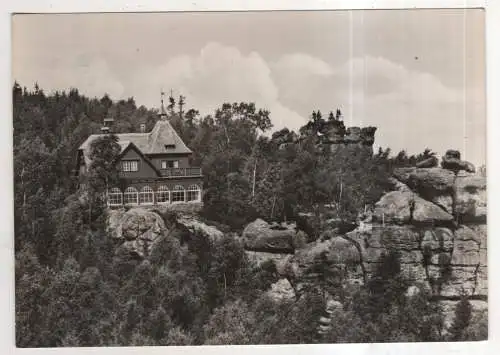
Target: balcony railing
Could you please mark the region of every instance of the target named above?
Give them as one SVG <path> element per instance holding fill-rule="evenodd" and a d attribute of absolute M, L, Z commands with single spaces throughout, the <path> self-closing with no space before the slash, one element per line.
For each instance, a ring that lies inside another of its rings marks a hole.
<path fill-rule="evenodd" d="M 201 168 L 199 167 L 191 167 L 187 168 L 173 168 L 161 169 L 161 173 L 163 177 L 185 177 L 200 176 L 202 175 Z"/>

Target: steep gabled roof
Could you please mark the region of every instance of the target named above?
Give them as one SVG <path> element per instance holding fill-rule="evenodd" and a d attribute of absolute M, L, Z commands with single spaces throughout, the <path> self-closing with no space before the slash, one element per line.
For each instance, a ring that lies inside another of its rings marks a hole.
<path fill-rule="evenodd" d="M 166 120 L 159 120 L 156 123 L 152 131 L 148 133 L 123 133 L 115 134 L 118 138 L 118 142 L 122 148 L 121 152 L 123 152 L 131 142 L 143 155 L 149 155 L 169 153 L 174 154 L 188 154 L 192 152 L 185 144 L 170 123 Z M 100 137 L 106 136 L 104 134 L 94 134 L 89 136 L 79 148 L 83 153 L 87 167 L 90 163 L 90 147 L 93 141 Z"/>
<path fill-rule="evenodd" d="M 151 161 L 148 157 L 144 155 L 136 145 L 132 142 L 124 142 L 124 144 L 119 144 L 123 147 L 122 148 L 121 152 L 118 158 L 120 159 L 127 151 L 131 149 L 135 150 L 144 161 L 160 176 L 161 174 L 160 172 Z"/>
<path fill-rule="evenodd" d="M 185 144 L 170 123 L 166 120 L 159 120 L 155 125 L 148 138 L 148 154 L 175 153 L 193 153 Z M 171 146 L 171 148 L 167 148 L 166 146 Z"/>

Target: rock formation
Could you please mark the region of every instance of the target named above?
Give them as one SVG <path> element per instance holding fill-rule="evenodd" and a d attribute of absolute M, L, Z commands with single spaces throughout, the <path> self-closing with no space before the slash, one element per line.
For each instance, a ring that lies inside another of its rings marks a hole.
<path fill-rule="evenodd" d="M 390 250 L 396 250 L 400 253 L 402 273 L 415 284 L 430 291 L 435 299 L 445 303 L 450 312 L 463 292 L 469 295 L 475 310 L 487 309 L 487 239 L 486 216 L 486 183 L 483 177 L 464 172 L 456 174 L 450 170 L 438 168 L 407 168 L 396 170 L 392 180 L 395 191 L 388 192 L 375 204 L 371 217 L 363 222 L 353 231 L 322 241 L 318 240 L 297 251 L 284 268 L 292 283 L 298 291 L 315 283 L 315 274 L 310 272 L 312 265 L 320 259 L 327 263 L 331 269 L 348 268 L 348 283 L 363 283 L 370 277 L 376 268 L 383 254 L 387 255 Z"/>
<path fill-rule="evenodd" d="M 126 212 L 122 210 L 111 210 L 108 217 L 108 227 L 111 234 L 120 245 L 116 252 L 132 254 L 142 259 L 149 254 L 154 244 L 159 240 L 166 230 L 165 224 L 161 216 L 154 212 L 139 208 L 135 208 Z"/>
<path fill-rule="evenodd" d="M 288 253 L 294 253 L 295 249 L 305 244 L 306 236 L 301 231 L 297 231 L 295 224 L 288 224 L 284 223 L 271 225 L 261 219 L 257 219 L 257 220 L 247 225 L 243 232 L 242 236 L 244 241 L 245 249 L 250 251 L 287 254 Z"/>
<path fill-rule="evenodd" d="M 469 162 L 461 160 L 461 156 L 459 151 L 455 150 L 448 150 L 442 158 L 441 164 L 442 168 L 450 170 L 456 172 L 463 170 L 470 173 L 475 173 L 475 168 L 473 164 Z"/>
<path fill-rule="evenodd" d="M 169 210 L 169 213 L 173 213 L 171 218 L 167 217 L 166 210 L 150 210 L 142 208 L 133 208 L 127 211 L 121 210 L 110 210 L 108 217 L 108 228 L 113 238 L 117 241 L 118 245 L 115 253 L 126 253 L 131 254 L 140 259 L 147 258 L 160 240 L 165 236 L 177 238 L 180 242 L 184 242 L 195 236 L 201 236 L 214 241 L 222 238 L 224 234 L 214 226 L 209 226 L 198 219 L 194 213 L 181 213 L 175 210 Z"/>

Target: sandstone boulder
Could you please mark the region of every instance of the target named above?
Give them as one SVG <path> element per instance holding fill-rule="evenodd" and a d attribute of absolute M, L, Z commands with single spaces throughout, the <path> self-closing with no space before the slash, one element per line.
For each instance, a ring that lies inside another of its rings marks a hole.
<path fill-rule="evenodd" d="M 483 176 L 467 174 L 468 175 L 461 175 L 457 176 L 455 184 L 455 213 L 459 216 L 466 222 L 485 222 L 487 215 L 487 201 L 486 180 Z"/>
<path fill-rule="evenodd" d="M 422 161 L 417 163 L 416 166 L 418 168 L 430 168 L 437 167 L 439 162 L 438 163 L 438 159 L 434 156 L 431 157 L 426 159 Z"/>
<path fill-rule="evenodd" d="M 473 164 L 469 162 L 460 159 L 460 152 L 455 150 L 448 150 L 442 158 L 441 166 L 443 169 L 447 169 L 452 171 L 456 173 L 462 170 L 472 173 L 475 173 L 475 168 Z"/>
<path fill-rule="evenodd" d="M 293 253 L 297 245 L 303 243 L 306 238 L 304 233 L 296 230 L 295 224 L 291 224 L 271 225 L 262 219 L 258 219 L 247 225 L 244 230 L 242 236 L 244 241 L 245 249 L 249 250 L 282 253 Z"/>
<path fill-rule="evenodd" d="M 416 170 L 416 168 L 414 167 L 408 167 L 406 168 L 397 168 L 393 170 L 393 176 L 399 181 L 405 184 L 407 184 L 409 180 L 410 176 L 410 174 Z"/>
<path fill-rule="evenodd" d="M 488 277 L 487 266 L 481 266 L 477 269 L 476 276 L 476 283 L 475 294 L 479 296 L 483 296 L 485 299 L 488 295 Z"/>
<path fill-rule="evenodd" d="M 110 229 L 114 231 L 114 237 L 118 239 L 124 239 L 128 241 L 139 239 L 146 239 L 152 241 L 159 237 L 165 229 L 165 225 L 163 219 L 158 214 L 141 208 L 135 208 L 125 212 L 118 212 L 110 214 L 108 225 Z"/>
<path fill-rule="evenodd" d="M 363 145 L 373 146 L 375 139 L 375 133 L 377 129 L 376 127 L 371 126 L 369 127 L 363 127 L 361 130 L 361 134 L 360 134 Z"/>
<path fill-rule="evenodd" d="M 454 245 L 451 262 L 452 265 L 471 266 L 477 267 L 480 262 L 480 238 L 472 229 L 462 226 L 455 231 Z"/>
<path fill-rule="evenodd" d="M 316 267 L 321 265 L 320 269 L 325 267 L 330 269 L 332 275 L 339 274 L 346 266 L 349 270 L 348 283 L 358 284 L 363 282 L 363 273 L 360 265 L 361 261 L 359 252 L 356 246 L 352 242 L 341 237 L 336 237 L 329 240 L 323 241 L 317 241 L 309 244 L 305 247 L 298 250 L 292 258 L 290 258 L 287 267 L 287 277 L 293 279 L 297 285 L 297 291 L 301 291 L 318 284 L 318 278 L 320 276 L 317 272 Z"/>
<path fill-rule="evenodd" d="M 206 224 L 202 222 L 196 218 L 192 215 L 180 215 L 177 219 L 178 223 L 186 228 L 191 234 L 195 234 L 199 233 L 210 239 L 212 241 L 216 241 L 222 239 L 224 235 L 224 233 L 215 227 Z"/>
<path fill-rule="evenodd" d="M 344 137 L 344 142 L 349 144 L 350 143 L 357 143 L 361 142 L 361 128 L 359 127 L 350 127 L 346 129 L 346 134 Z"/>
<path fill-rule="evenodd" d="M 272 299 L 279 302 L 282 301 L 291 301 L 296 299 L 295 291 L 290 283 L 287 279 L 280 279 L 275 283 L 271 285 L 271 289 L 267 292 L 268 296 Z"/>
<path fill-rule="evenodd" d="M 412 221 L 417 224 L 424 224 L 435 225 L 446 224 L 453 220 L 453 216 L 442 209 L 433 203 L 423 199 L 415 195 L 414 200 L 414 207 L 412 215 Z"/>
<path fill-rule="evenodd" d="M 249 262 L 253 265 L 257 267 L 261 266 L 264 262 L 272 261 L 276 266 L 277 272 L 281 275 L 285 275 L 287 265 L 290 261 L 290 259 L 294 256 L 290 254 L 284 254 L 272 253 L 253 251 L 246 250 L 245 253 L 247 257 Z"/>
<path fill-rule="evenodd" d="M 477 277 L 477 268 L 472 266 L 453 266 L 450 279 L 445 281 L 441 286 L 441 290 L 440 295 L 446 297 L 460 297 L 464 293 L 470 295 L 474 295 L 475 293 Z M 429 275 L 437 278 L 441 274 L 440 266 L 429 266 Z"/>
<path fill-rule="evenodd" d="M 407 185 L 395 178 L 392 177 L 388 179 L 388 181 L 392 189 L 392 190 L 396 191 L 405 192 L 411 192 L 411 190 Z"/>
<path fill-rule="evenodd" d="M 410 172 L 407 185 L 414 191 L 424 198 L 432 201 L 432 197 L 452 193 L 455 176 L 454 173 L 448 170 L 437 168 L 418 168 Z"/>
<path fill-rule="evenodd" d="M 424 231 L 421 246 L 423 251 L 426 247 L 430 251 L 435 252 L 439 252 L 443 251 L 446 252 L 450 252 L 453 248 L 453 242 L 454 236 L 452 231 L 447 228 L 438 227 L 430 229 Z"/>
<path fill-rule="evenodd" d="M 112 235 L 117 239 L 123 241 L 120 252 L 128 252 L 142 258 L 146 257 L 150 252 L 153 246 L 164 234 L 166 230 L 163 219 L 157 213 L 140 208 L 135 208 L 126 212 L 118 211 L 111 213 L 108 218 L 108 228 L 112 231 Z"/>
<path fill-rule="evenodd" d="M 410 207 L 414 198 L 414 194 L 409 191 L 393 191 L 384 195 L 375 205 L 373 216 L 374 221 L 386 224 L 404 224 L 410 222 L 411 212 Z"/>

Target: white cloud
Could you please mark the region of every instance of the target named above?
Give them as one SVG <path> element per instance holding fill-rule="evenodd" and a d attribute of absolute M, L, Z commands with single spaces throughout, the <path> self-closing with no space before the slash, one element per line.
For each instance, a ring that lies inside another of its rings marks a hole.
<path fill-rule="evenodd" d="M 139 102 L 146 102 L 152 105 L 157 105 L 153 100 L 157 97 L 159 88 L 167 90 L 172 88 L 176 94 L 181 93 L 186 96 L 189 104 L 204 113 L 210 113 L 224 102 L 233 102 L 248 101 L 255 102 L 257 107 L 271 110 L 271 118 L 276 130 L 285 126 L 297 128 L 305 123 L 305 119 L 279 101 L 279 91 L 271 75 L 271 69 L 265 60 L 255 51 L 245 55 L 236 48 L 216 43 L 209 43 L 195 56 L 182 55 L 172 58 L 163 65 L 137 74 L 134 79 L 135 86 L 145 88 L 137 97 Z"/>
<path fill-rule="evenodd" d="M 395 152 L 404 149 L 411 153 L 418 153 L 428 147 L 441 154 L 448 149 L 459 149 L 466 158 L 478 163 L 485 159 L 483 147 L 485 118 L 481 107 L 484 103 L 474 89 L 465 91 L 447 87 L 436 77 L 429 73 L 412 70 L 383 58 L 364 57 L 354 58 L 335 70 L 332 81 L 336 82 L 334 95 L 344 103 L 343 109 L 348 125 L 377 125 L 376 145 L 392 148 Z M 463 138 L 467 135 L 467 141 Z"/>
<path fill-rule="evenodd" d="M 284 54 L 273 66 L 273 71 L 282 72 L 286 75 L 310 75 L 327 76 L 331 75 L 333 71 L 329 64 L 320 59 L 304 53 Z"/>

